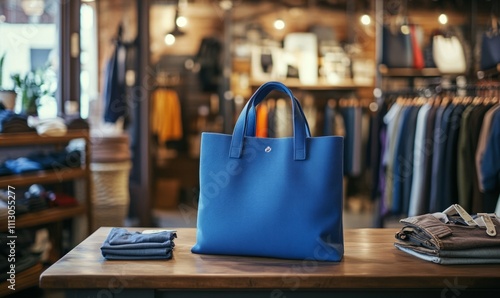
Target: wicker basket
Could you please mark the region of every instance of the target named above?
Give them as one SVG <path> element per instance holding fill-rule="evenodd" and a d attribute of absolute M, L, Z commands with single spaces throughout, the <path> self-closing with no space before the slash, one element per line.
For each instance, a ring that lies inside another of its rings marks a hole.
<path fill-rule="evenodd" d="M 93 217 L 93 231 L 102 226 L 120 227 L 124 225 L 124 221 L 128 212 L 130 198 L 128 189 L 129 173 L 131 166 L 130 161 L 116 163 L 91 163 L 90 168 L 92 173 L 93 185 L 92 195 Z"/>

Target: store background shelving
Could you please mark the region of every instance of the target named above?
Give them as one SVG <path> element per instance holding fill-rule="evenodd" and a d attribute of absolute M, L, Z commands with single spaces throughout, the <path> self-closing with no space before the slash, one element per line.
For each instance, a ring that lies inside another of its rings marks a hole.
<path fill-rule="evenodd" d="M 16 189 L 35 184 L 59 184 L 63 182 L 82 180 L 85 184 L 85 190 L 82 199 L 76 206 L 52 207 L 37 211 L 16 215 L 15 224 L 15 230 L 44 227 L 48 228 L 52 247 L 49 259 L 49 263 L 53 262 L 62 257 L 63 252 L 62 241 L 62 232 L 64 228 L 64 221 L 82 217 L 86 220 L 85 235 L 79 235 L 84 237 L 90 233 L 92 224 L 91 208 L 91 183 L 89 166 L 90 158 L 89 130 L 69 131 L 66 135 L 57 137 L 51 136 L 44 137 L 33 133 L 22 133 L 0 134 L 0 146 L 5 150 L 15 150 L 26 149 L 32 150 L 53 146 L 57 148 L 67 145 L 71 141 L 77 139 L 85 139 L 84 161 L 80 168 L 71 168 L 55 165 L 53 170 L 47 170 L 15 175 L 0 176 L 0 189 L 6 189 L 12 187 Z M 16 275 L 16 290 L 38 285 L 38 278 L 43 269 L 43 264 L 38 264 Z M 8 220 L 5 214 L 0 219 L 4 224 L 0 227 L 0 232 L 8 232 Z M 1 285 L 2 290 L 7 288 L 8 284 L 4 281 Z M 22 195 L 16 192 L 16 200 Z M 1 291 L 0 295 L 5 294 Z"/>

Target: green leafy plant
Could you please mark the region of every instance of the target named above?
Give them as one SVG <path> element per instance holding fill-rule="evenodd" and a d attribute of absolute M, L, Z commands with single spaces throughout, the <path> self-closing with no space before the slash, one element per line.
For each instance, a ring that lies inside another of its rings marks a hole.
<path fill-rule="evenodd" d="M 20 94 L 22 103 L 22 112 L 28 114 L 36 114 L 38 104 L 38 100 L 43 96 L 51 93 L 51 88 L 49 88 L 47 83 L 46 76 L 46 69 L 40 69 L 38 70 L 29 72 L 25 75 L 16 74 L 12 75 L 12 79 L 14 82 L 15 87 L 18 93 Z"/>

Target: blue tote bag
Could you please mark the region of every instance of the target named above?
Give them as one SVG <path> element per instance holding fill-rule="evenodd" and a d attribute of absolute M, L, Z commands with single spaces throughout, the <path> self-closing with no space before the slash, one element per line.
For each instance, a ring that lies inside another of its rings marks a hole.
<path fill-rule="evenodd" d="M 280 82 L 268 82 L 261 86 L 250 99 L 239 116 L 232 135 L 216 133 L 203 133 L 201 138 L 200 165 L 200 190 L 196 242 L 192 249 L 192 253 L 252 256 L 323 261 L 340 261 L 343 255 L 342 199 L 343 193 L 343 138 L 338 136 L 311 137 L 306 120 L 299 103 L 288 88 Z M 273 90 L 284 92 L 292 101 L 293 137 L 283 138 L 255 138 L 255 116 L 256 106 Z"/>

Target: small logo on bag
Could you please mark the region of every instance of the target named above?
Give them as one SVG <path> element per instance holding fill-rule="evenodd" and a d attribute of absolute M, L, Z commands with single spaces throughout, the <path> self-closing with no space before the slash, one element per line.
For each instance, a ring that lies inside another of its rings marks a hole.
<path fill-rule="evenodd" d="M 268 146 L 265 148 L 265 152 L 267 153 L 271 152 L 272 148 Z"/>

